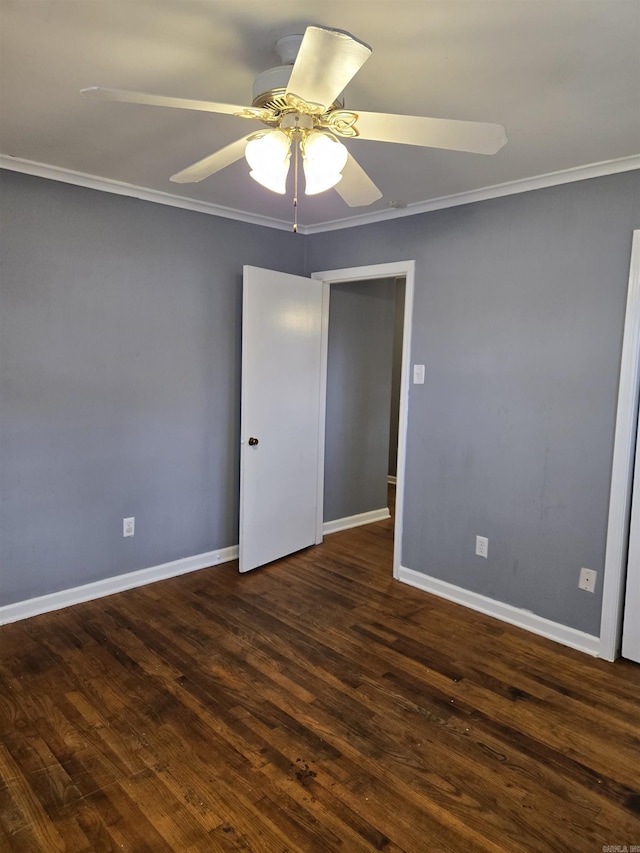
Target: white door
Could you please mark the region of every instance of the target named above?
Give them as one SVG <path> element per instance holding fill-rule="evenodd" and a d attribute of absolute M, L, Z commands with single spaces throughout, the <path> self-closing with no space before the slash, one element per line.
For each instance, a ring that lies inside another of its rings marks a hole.
<path fill-rule="evenodd" d="M 322 341 L 322 282 L 245 265 L 243 289 L 239 566 L 241 572 L 248 571 L 315 543 L 318 518 Z"/>
<path fill-rule="evenodd" d="M 631 510 L 626 587 L 622 640 L 622 653 L 623 657 L 640 663 L 640 427 L 639 427 L 636 445 L 636 455 Z"/>

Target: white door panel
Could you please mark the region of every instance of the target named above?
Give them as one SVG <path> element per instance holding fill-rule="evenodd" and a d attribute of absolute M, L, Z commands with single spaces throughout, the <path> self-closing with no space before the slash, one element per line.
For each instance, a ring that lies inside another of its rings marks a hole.
<path fill-rule="evenodd" d="M 240 545 L 240 571 L 244 572 L 315 543 L 317 514 L 320 404 L 322 295 L 322 282 L 288 274 L 244 266 L 243 301 L 241 424 Z M 249 438 L 256 438 L 259 442 L 250 447 Z"/>
<path fill-rule="evenodd" d="M 639 427 L 636 445 L 636 453 L 633 491 L 632 496 L 627 571 L 622 640 L 622 656 L 628 659 L 640 663 L 640 429 Z"/>

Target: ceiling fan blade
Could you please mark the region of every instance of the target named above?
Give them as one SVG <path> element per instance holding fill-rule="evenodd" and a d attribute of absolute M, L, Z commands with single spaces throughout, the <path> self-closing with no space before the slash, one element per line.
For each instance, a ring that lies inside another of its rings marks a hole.
<path fill-rule="evenodd" d="M 400 115 L 359 112 L 355 126 L 361 139 L 405 144 L 485 154 L 494 154 L 507 143 L 507 139 L 504 127 L 497 124 Z"/>
<path fill-rule="evenodd" d="M 333 187 L 336 191 L 350 207 L 367 206 L 382 197 L 382 193 L 353 157 L 349 155 L 347 162 L 342 172 L 342 179 Z"/>
<path fill-rule="evenodd" d="M 293 67 L 286 94 L 296 96 L 311 104 L 330 106 L 370 56 L 371 48 L 344 32 L 316 27 L 307 27 Z"/>
<path fill-rule="evenodd" d="M 82 94 L 93 99 L 130 103 L 159 106 L 235 115 L 246 110 L 246 107 L 237 105 L 164 96 L 135 91 L 97 87 L 91 87 L 80 90 Z"/>
<path fill-rule="evenodd" d="M 230 144 L 170 177 L 171 182 L 182 183 L 196 183 L 232 164 L 243 157 L 248 137 L 243 137 Z"/>

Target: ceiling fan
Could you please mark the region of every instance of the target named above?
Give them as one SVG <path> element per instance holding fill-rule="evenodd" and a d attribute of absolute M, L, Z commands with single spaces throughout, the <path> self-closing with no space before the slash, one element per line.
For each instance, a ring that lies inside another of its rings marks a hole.
<path fill-rule="evenodd" d="M 382 193 L 338 138 L 370 140 L 487 154 L 496 153 L 507 141 L 504 127 L 496 124 L 346 110 L 340 98 L 343 90 L 372 53 L 368 46 L 343 31 L 310 26 L 303 35 L 284 36 L 275 45 L 283 65 L 264 71 L 254 81 L 252 107 L 163 96 L 134 91 L 96 87 L 81 89 L 82 94 L 97 99 L 227 114 L 258 121 L 267 127 L 239 139 L 172 176 L 170 180 L 180 183 L 201 181 L 245 156 L 251 168 L 251 176 L 272 191 L 284 194 L 292 153 L 295 167 L 294 206 L 297 202 L 298 161 L 302 157 L 307 195 L 312 195 L 334 187 L 346 204 L 353 207 L 368 205 L 382 197 Z"/>

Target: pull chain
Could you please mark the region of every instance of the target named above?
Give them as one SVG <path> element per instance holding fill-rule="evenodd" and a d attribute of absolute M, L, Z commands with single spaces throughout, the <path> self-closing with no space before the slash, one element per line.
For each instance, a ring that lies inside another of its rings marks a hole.
<path fill-rule="evenodd" d="M 298 232 L 298 180 L 299 158 L 299 131 L 294 134 L 294 196 L 293 200 L 294 214 L 293 232 Z"/>

